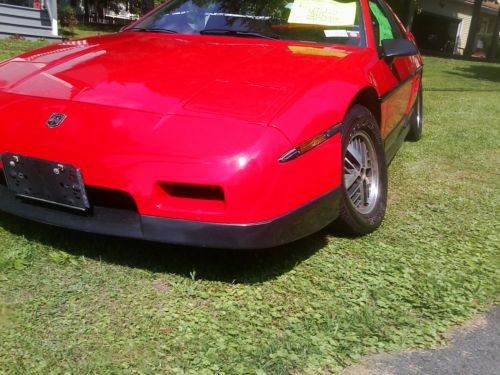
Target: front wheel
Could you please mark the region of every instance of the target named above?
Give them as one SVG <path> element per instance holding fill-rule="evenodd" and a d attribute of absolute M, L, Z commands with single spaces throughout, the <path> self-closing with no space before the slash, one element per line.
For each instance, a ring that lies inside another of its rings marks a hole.
<path fill-rule="evenodd" d="M 377 229 L 381 224 L 385 215 L 387 200 L 388 181 L 385 154 L 378 124 L 371 112 L 365 106 L 355 105 L 348 113 L 344 121 L 344 130 L 342 139 L 343 157 L 343 184 L 342 188 L 343 198 L 341 203 L 339 219 L 343 229 L 348 233 L 354 235 L 366 235 Z"/>

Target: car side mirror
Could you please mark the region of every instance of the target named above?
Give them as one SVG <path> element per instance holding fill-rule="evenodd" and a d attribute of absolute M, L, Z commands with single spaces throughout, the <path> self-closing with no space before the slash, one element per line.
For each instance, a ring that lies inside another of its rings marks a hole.
<path fill-rule="evenodd" d="M 415 44 L 409 40 L 403 39 L 394 39 L 390 40 L 382 40 L 382 46 L 383 54 L 384 58 L 391 62 L 397 57 L 407 56 L 411 56 L 418 55 L 419 51 Z"/>

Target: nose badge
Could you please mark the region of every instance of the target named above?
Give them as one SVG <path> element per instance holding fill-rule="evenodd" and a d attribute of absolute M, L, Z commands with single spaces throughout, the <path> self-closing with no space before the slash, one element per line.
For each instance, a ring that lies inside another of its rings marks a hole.
<path fill-rule="evenodd" d="M 46 123 L 49 128 L 54 128 L 59 126 L 63 123 L 67 116 L 65 114 L 57 113 L 53 113 L 47 121 Z"/>

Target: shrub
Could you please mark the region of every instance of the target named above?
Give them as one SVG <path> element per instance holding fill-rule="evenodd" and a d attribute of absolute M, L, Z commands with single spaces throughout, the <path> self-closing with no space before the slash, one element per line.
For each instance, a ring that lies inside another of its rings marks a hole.
<path fill-rule="evenodd" d="M 65 5 L 59 12 L 59 19 L 61 26 L 66 27 L 70 29 L 73 29 L 78 23 L 78 19 L 77 21 L 75 10 L 69 5 Z"/>

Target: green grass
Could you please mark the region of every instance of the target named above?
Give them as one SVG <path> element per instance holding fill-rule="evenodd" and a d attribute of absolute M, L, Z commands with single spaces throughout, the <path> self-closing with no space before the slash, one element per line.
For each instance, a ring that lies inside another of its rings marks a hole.
<path fill-rule="evenodd" d="M 122 26 L 110 25 L 96 25 L 98 26 L 90 25 L 79 25 L 71 29 L 65 28 L 61 28 L 60 33 L 64 38 L 83 38 L 98 35 L 113 33 L 118 32 Z"/>
<path fill-rule="evenodd" d="M 27 51 L 45 46 L 47 42 L 42 40 L 38 41 L 16 40 L 11 39 L 7 38 L 0 38 L 0 62 L 4 60 L 20 54 Z"/>
<path fill-rule="evenodd" d="M 422 142 L 405 144 L 390 168 L 390 199 L 386 221 L 380 231 L 361 239 L 342 238 L 330 229 L 292 245 L 273 250 L 249 252 L 190 249 L 82 234 L 33 223 L 0 213 L 0 374 L 93 373 L 296 374 L 319 374 L 338 371 L 367 354 L 409 348 L 434 347 L 443 343 L 443 331 L 499 301 L 499 231 L 500 93 L 500 66 L 429 58 L 425 70 L 425 134 Z"/>
<path fill-rule="evenodd" d="M 7 38 L 0 38 L 0 61 L 4 60 L 30 50 L 42 47 L 48 44 L 48 42 L 42 39 L 38 41 L 20 40 L 15 40 Z M 78 25 L 71 30 L 66 28 L 60 28 L 60 35 L 65 39 L 69 39 L 82 38 L 117 32 L 122 26 L 106 25 L 93 26 L 91 25 Z"/>

